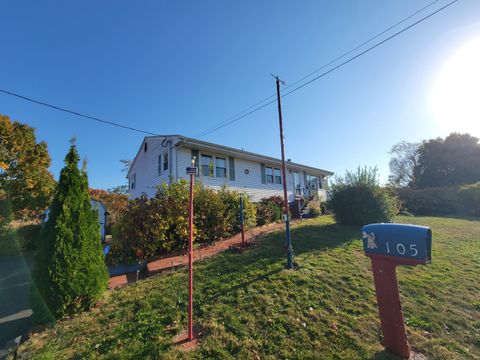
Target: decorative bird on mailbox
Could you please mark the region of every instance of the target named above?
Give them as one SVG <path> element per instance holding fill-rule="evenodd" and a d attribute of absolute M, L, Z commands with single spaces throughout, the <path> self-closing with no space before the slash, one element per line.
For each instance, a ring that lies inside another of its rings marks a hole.
<path fill-rule="evenodd" d="M 377 247 L 376 243 L 375 242 L 376 238 L 374 233 L 369 234 L 364 231 L 362 234 L 362 238 L 366 240 L 367 240 L 367 248 L 370 249 L 376 249 Z"/>

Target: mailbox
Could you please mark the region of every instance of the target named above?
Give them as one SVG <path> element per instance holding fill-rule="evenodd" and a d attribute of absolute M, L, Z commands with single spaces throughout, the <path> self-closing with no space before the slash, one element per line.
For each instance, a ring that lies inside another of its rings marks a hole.
<path fill-rule="evenodd" d="M 365 253 L 371 260 L 382 331 L 384 336 L 384 345 L 387 350 L 401 357 L 408 358 L 410 354 L 410 348 L 406 337 L 396 274 L 396 266 L 401 265 L 407 265 L 414 266 L 429 263 L 431 258 L 432 232 L 428 227 L 413 225 L 385 223 L 365 225 L 362 229 L 362 240 Z"/>
<path fill-rule="evenodd" d="M 431 248 L 432 234 L 430 228 L 422 226 L 414 225 L 387 223 L 371 224 L 362 227 L 362 233 L 363 245 L 366 255 L 371 257 L 371 255 L 391 258 L 392 262 L 396 258 L 399 264 L 425 264 L 431 261 Z"/>

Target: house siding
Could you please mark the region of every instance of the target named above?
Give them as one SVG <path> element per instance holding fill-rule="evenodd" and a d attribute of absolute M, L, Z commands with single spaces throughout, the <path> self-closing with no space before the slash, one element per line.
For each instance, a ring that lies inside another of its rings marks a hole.
<path fill-rule="evenodd" d="M 283 184 L 262 184 L 261 167 L 261 162 L 250 161 L 245 159 L 235 158 L 235 180 L 231 181 L 227 173 L 227 178 L 221 178 L 205 176 L 201 175 L 196 179 L 206 186 L 219 190 L 224 184 L 232 189 L 245 193 L 255 202 L 259 201 L 263 198 L 277 195 L 283 197 Z M 177 150 L 179 179 L 189 180 L 189 176 L 186 173 L 186 167 L 191 166 L 191 153 L 192 149 L 187 147 L 182 147 Z M 287 186 L 288 202 L 294 201 L 294 193 L 293 172 L 295 171 L 287 166 Z M 209 155 L 216 155 L 224 157 L 229 157 L 220 152 L 204 152 Z M 304 177 L 300 171 L 300 185 L 302 189 L 305 186 Z M 318 195 L 326 199 L 326 194 L 324 190 L 320 190 Z M 270 166 L 267 161 L 264 165 Z M 248 175 L 244 172 L 248 169 Z M 278 167 L 277 165 L 272 167 Z"/>
<path fill-rule="evenodd" d="M 225 185 L 231 189 L 246 193 L 255 203 L 263 198 L 273 196 L 283 196 L 283 184 L 262 183 L 261 162 L 234 157 L 235 180 L 230 180 L 230 172 L 228 158 L 233 156 L 226 154 L 220 150 L 206 151 L 185 145 L 176 145 L 178 138 L 170 138 L 172 146 L 162 146 L 162 138 L 150 139 L 146 138 L 142 143 L 129 172 L 129 193 L 132 198 L 137 198 L 144 194 L 149 197 L 153 197 L 156 192 L 156 187 L 162 183 L 168 183 L 172 180 L 189 179 L 189 175 L 186 174 L 186 168 L 191 166 L 191 160 L 192 148 L 199 151 L 199 155 L 203 153 L 215 156 L 220 156 L 226 159 L 227 178 L 212 177 L 199 175 L 195 180 L 209 187 L 217 190 Z M 287 162 L 287 193 L 289 202 L 294 201 L 294 171 L 299 172 L 300 186 L 302 190 L 305 186 L 305 178 L 302 170 L 289 167 Z M 169 170 L 158 175 L 158 156 L 169 149 Z M 319 199 L 326 200 L 326 192 L 324 188 L 318 191 Z M 130 183 L 135 173 L 136 180 L 135 189 L 131 188 Z M 279 168 L 279 164 L 269 164 L 267 160 L 264 165 Z M 144 149 L 144 142 L 148 143 L 146 153 Z M 327 184 L 325 179 L 323 185 Z"/>
<path fill-rule="evenodd" d="M 138 154 L 129 172 L 129 193 L 132 198 L 136 198 L 144 194 L 149 197 L 153 197 L 155 195 L 157 186 L 163 183 L 169 183 L 170 173 L 174 179 L 176 177 L 175 170 L 176 153 L 174 147 L 168 144 L 164 147 L 162 144 L 162 139 L 148 139 L 148 138 L 143 141 Z M 158 173 L 158 156 L 165 152 L 169 152 L 169 169 L 166 171 L 162 171 L 160 175 Z M 135 188 L 131 189 L 131 183 L 134 173 L 136 178 Z M 144 151 L 144 145 L 147 141 L 147 152 Z M 171 143 L 175 143 L 174 138 Z"/>

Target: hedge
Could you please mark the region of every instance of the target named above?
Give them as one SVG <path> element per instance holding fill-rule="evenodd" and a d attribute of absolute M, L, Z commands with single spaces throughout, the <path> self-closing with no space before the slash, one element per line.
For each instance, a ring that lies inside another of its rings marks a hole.
<path fill-rule="evenodd" d="M 163 184 L 158 187 L 156 195 L 151 199 L 144 196 L 130 201 L 125 212 L 113 230 L 113 236 L 110 252 L 107 257 L 107 263 L 111 264 L 126 263 L 131 263 L 140 259 L 186 250 L 188 246 L 188 217 L 189 185 L 184 179 L 169 185 Z M 240 232 L 240 218 L 239 214 L 240 200 L 240 193 L 223 187 L 218 192 L 196 183 L 194 193 L 194 234 L 195 244 L 204 244 L 213 242 Z M 256 226 L 256 208 L 245 195 L 244 202 L 245 227 Z"/>
<path fill-rule="evenodd" d="M 415 215 L 440 216 L 450 215 L 461 216 L 480 216 L 480 182 L 474 184 L 448 187 L 443 187 L 423 189 L 412 189 L 404 188 L 395 190 L 401 201 L 403 213 L 407 211 Z"/>

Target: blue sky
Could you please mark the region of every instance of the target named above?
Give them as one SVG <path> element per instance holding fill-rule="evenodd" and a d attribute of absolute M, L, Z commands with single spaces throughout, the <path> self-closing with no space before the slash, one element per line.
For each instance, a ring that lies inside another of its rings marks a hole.
<path fill-rule="evenodd" d="M 275 92 L 272 72 L 291 83 L 431 2 L 422 0 L 308 1 L 106 1 L 5 1 L 0 3 L 0 41 L 2 52 L 0 59 L 0 88 L 85 113 L 162 134 L 181 134 L 194 136 Z M 378 166 L 383 182 L 388 178 L 389 148 L 400 140 L 415 141 L 445 135 L 452 131 L 469 131 L 480 137 L 480 127 L 468 127 L 469 123 L 460 121 L 440 122 L 432 109 L 431 95 L 440 70 L 465 43 L 480 36 L 480 0 L 461 0 L 451 7 L 373 51 L 293 94 L 283 99 L 287 157 L 294 161 L 342 173 L 359 165 Z M 88 159 L 90 186 L 97 188 L 107 188 L 125 183 L 119 160 L 133 158 L 143 138 L 141 134 L 100 124 L 48 109 L 0 94 L 0 112 L 36 128 L 38 139 L 47 141 L 52 159 L 52 171 L 57 178 L 72 136 L 76 135 L 80 155 Z M 272 105 L 201 139 L 278 157 L 280 153 L 276 105 Z M 424 14 L 449 2 L 441 0 Z"/>

